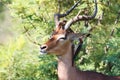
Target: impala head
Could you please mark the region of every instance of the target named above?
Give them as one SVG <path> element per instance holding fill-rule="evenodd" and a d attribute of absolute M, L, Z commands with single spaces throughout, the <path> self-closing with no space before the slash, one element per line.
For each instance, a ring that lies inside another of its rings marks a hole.
<path fill-rule="evenodd" d="M 65 26 L 66 22 L 64 21 L 60 22 L 59 22 L 57 26 L 53 32 L 49 40 L 44 44 L 39 48 L 41 48 L 41 52 L 44 53 L 52 54 L 61 55 L 65 53 L 66 53 L 68 47 L 71 46 L 74 36 L 74 35 L 73 31 L 69 28 L 70 29 L 65 29 Z"/>
<path fill-rule="evenodd" d="M 71 7 L 73 8 L 71 8 L 64 14 L 60 14 L 58 13 L 54 15 L 54 18 L 56 26 L 55 30 L 54 30 L 52 35 L 50 39 L 43 45 L 40 47 L 42 53 L 49 53 L 47 54 L 52 53 L 53 55 L 53 53 L 57 55 L 61 55 L 65 54 L 69 46 L 70 47 L 72 45 L 72 41 L 77 38 L 81 37 L 81 34 L 74 33 L 70 28 L 71 25 L 76 22 L 80 21 L 84 21 L 88 20 L 87 21 L 92 19 L 96 16 L 97 12 L 97 4 L 96 0 L 95 1 L 95 7 L 94 14 L 90 16 L 88 15 L 89 16 L 85 15 L 81 15 L 77 14 L 78 15 L 68 21 L 59 21 L 60 19 L 61 18 L 66 16 L 77 6 L 80 1 L 80 0 L 76 3 L 76 4 Z"/>

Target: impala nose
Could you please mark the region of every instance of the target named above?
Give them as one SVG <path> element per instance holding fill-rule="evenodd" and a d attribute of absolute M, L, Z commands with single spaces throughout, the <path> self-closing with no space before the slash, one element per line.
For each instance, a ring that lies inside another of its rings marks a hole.
<path fill-rule="evenodd" d="M 42 53 L 46 53 L 47 45 L 44 45 L 40 46 L 40 52 Z"/>
<path fill-rule="evenodd" d="M 47 47 L 48 46 L 44 45 L 40 47 L 42 49 L 46 49 Z"/>

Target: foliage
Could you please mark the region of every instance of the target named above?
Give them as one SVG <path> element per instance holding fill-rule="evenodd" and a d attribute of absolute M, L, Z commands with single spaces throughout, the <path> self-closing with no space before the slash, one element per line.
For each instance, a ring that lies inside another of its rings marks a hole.
<path fill-rule="evenodd" d="M 56 69 L 57 65 L 55 56 L 46 56 L 38 55 L 39 51 L 39 47 L 35 45 L 30 43 L 30 40 L 25 38 L 28 37 L 33 41 L 35 41 L 41 44 L 45 41 L 46 41 L 54 27 L 54 24 L 53 15 L 60 10 L 61 14 L 62 13 L 69 9 L 77 0 L 60 0 L 58 4 L 58 0 L 46 0 L 23 0 L 25 1 L 19 0 L 1 0 L 3 5 L 7 5 L 11 12 L 11 14 L 14 18 L 14 21 L 18 20 L 19 24 L 20 25 L 16 26 L 15 25 L 15 30 L 19 31 L 22 35 L 17 38 L 6 45 L 0 45 L 0 79 L 3 80 L 52 80 L 56 80 L 57 78 L 57 73 Z M 76 63 L 78 67 L 82 70 L 91 70 L 109 75 L 120 75 L 120 44 L 120 26 L 119 19 L 117 24 L 115 24 L 116 19 L 118 15 L 118 13 L 120 9 L 120 1 L 118 0 L 98 0 L 98 12 L 96 18 L 93 20 L 89 21 L 89 25 L 87 26 L 84 25 L 84 22 L 74 24 L 72 27 L 73 30 L 77 32 L 86 32 L 88 29 L 93 28 L 93 30 L 90 37 L 84 40 L 84 44 L 82 50 L 76 60 Z M 76 15 L 79 11 L 79 10 L 83 11 L 81 14 L 84 14 L 84 10 L 88 10 L 89 11 L 89 15 L 92 14 L 93 10 L 94 4 L 92 0 L 82 0 L 80 4 L 69 16 L 68 16 L 64 18 L 68 20 Z M 57 8 L 60 6 L 60 9 Z M 112 33 L 113 30 L 113 35 Z"/>
<path fill-rule="evenodd" d="M 56 67 L 56 63 L 55 61 L 50 59 L 50 57 L 46 58 L 48 57 L 44 58 L 43 56 L 37 57 L 39 56 L 37 49 L 31 50 L 29 49 L 33 47 L 31 47 L 27 45 L 28 43 L 26 45 L 26 42 L 24 38 L 24 36 L 21 36 L 19 37 L 15 40 L 10 42 L 7 47 L 3 46 L 0 46 L 0 66 L 1 64 L 0 69 L 0 79 L 3 80 L 42 80 L 46 78 L 46 80 L 50 78 L 53 80 L 57 80 L 55 79 L 57 78 L 55 74 L 56 74 L 56 71 L 54 70 Z M 52 55 L 51 57 L 53 57 Z M 52 75 L 52 79 L 51 77 Z M 49 73 L 50 72 L 52 73 Z"/>

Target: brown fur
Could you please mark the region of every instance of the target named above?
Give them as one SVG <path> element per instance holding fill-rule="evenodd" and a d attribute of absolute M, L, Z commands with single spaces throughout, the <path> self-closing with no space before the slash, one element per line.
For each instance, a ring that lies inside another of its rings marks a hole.
<path fill-rule="evenodd" d="M 41 48 L 41 49 L 45 49 L 45 51 L 49 54 L 53 54 L 58 55 L 58 79 L 61 80 L 120 80 L 120 77 L 115 77 L 104 75 L 100 73 L 89 71 L 82 71 L 78 70 L 75 66 L 72 65 L 72 56 L 73 58 L 72 51 L 72 43 L 70 39 L 69 41 L 69 38 L 66 40 L 61 41 L 57 40 L 57 36 L 58 38 L 60 34 L 64 35 L 68 32 L 64 30 L 65 29 L 60 26 L 54 31 L 54 32 L 54 33 L 51 38 L 52 39 L 50 39 L 45 43 L 46 47 L 45 48 Z"/>

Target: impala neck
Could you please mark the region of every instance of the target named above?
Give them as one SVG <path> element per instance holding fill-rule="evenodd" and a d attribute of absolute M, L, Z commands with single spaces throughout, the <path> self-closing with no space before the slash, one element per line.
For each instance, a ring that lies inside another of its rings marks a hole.
<path fill-rule="evenodd" d="M 61 63 L 65 65 L 73 67 L 72 66 L 72 56 L 73 58 L 72 53 L 73 55 L 72 51 L 71 47 L 72 49 L 72 45 L 68 48 L 67 48 L 66 52 L 67 51 L 64 55 L 58 56 L 58 66 L 60 62 Z"/>
<path fill-rule="evenodd" d="M 66 52 L 64 55 L 60 56 L 58 56 L 58 76 L 59 80 L 68 80 L 68 77 L 69 79 L 72 74 L 70 73 L 74 73 L 72 69 L 74 69 L 74 67 L 72 61 L 73 61 L 72 58 L 73 57 L 72 54 L 73 56 L 72 44 L 68 46 L 64 46 L 67 47 Z"/>

